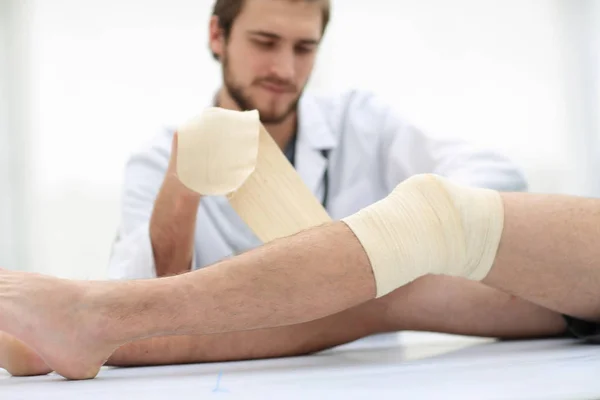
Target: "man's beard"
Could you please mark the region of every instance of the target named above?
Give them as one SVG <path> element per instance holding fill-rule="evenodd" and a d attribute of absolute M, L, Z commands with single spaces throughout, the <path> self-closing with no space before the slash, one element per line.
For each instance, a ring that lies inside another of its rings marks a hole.
<path fill-rule="evenodd" d="M 230 96 L 239 108 L 243 111 L 258 109 L 261 122 L 265 124 L 277 124 L 282 122 L 291 114 L 295 112 L 302 92 L 298 93 L 298 95 L 282 113 L 269 113 L 260 109 L 255 105 L 250 96 L 246 94 L 243 88 L 235 82 L 229 68 L 228 57 L 224 56 L 222 61 L 223 69 L 223 76 L 224 86 Z M 280 85 L 285 85 L 289 87 L 291 91 L 296 91 L 294 85 L 288 82 L 283 82 L 276 78 L 269 77 L 256 80 L 252 84 L 259 84 L 262 82 L 269 82 Z"/>

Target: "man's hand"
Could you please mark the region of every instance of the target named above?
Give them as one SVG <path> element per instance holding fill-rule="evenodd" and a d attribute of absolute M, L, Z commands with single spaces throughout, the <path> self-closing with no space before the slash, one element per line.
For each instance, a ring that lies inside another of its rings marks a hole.
<path fill-rule="evenodd" d="M 191 190 L 181 183 L 177 175 L 177 133 L 175 133 L 172 143 L 170 162 L 161 188 L 154 205 L 154 210 L 150 222 L 150 234 L 153 250 L 157 276 L 160 277 L 188 272 L 191 268 L 194 246 L 194 235 L 197 212 L 201 197 L 198 193 Z"/>

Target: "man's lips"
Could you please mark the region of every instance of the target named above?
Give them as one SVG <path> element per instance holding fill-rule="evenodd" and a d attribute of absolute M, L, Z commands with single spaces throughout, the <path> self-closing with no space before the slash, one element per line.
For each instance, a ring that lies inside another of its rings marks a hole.
<path fill-rule="evenodd" d="M 279 85 L 267 82 L 264 82 L 260 83 L 260 86 L 269 91 L 280 94 L 283 93 L 290 93 L 294 91 L 288 86 L 280 85 Z"/>

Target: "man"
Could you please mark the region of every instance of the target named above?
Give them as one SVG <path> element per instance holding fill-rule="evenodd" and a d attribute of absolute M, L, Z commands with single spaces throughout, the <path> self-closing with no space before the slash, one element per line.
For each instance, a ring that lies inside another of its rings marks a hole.
<path fill-rule="evenodd" d="M 373 96 L 354 91 L 339 98 L 316 97 L 302 91 L 310 75 L 318 47 L 329 18 L 328 1 L 252 0 L 218 0 L 210 26 L 210 48 L 223 67 L 223 87 L 215 98 L 220 107 L 236 109 L 258 109 L 265 126 L 290 159 L 305 182 L 322 201 L 333 219 L 342 218 L 385 197 L 398 183 L 417 173 L 435 172 L 466 184 L 506 191 L 524 190 L 526 185 L 519 171 L 503 157 L 488 151 L 476 151 L 463 142 L 433 140 L 396 117 L 392 111 Z M 118 349 L 108 361 L 113 365 L 143 365 L 257 358 L 309 353 L 379 332 L 403 330 L 426 330 L 498 337 L 535 337 L 561 334 L 565 329 L 565 322 L 558 313 L 477 283 L 443 276 L 426 276 L 386 296 L 326 317 L 294 326 L 214 335 L 163 337 L 130 343 Z M 122 225 L 110 265 L 110 278 L 148 278 L 175 275 L 201 268 L 261 244 L 241 221 L 224 198 L 199 196 L 184 187 L 175 174 L 176 152 L 171 149 L 173 132 L 166 132 L 149 149 L 134 156 L 128 165 L 124 196 Z M 48 373 L 46 364 L 14 338 L 4 335 L 0 340 L 5 356 L 3 364 L 16 374 Z"/>
<path fill-rule="evenodd" d="M 353 91 L 340 96 L 320 97 L 303 91 L 312 71 L 318 49 L 329 18 L 329 2 L 325 0 L 217 0 L 210 24 L 210 50 L 222 64 L 223 84 L 213 102 L 220 107 L 237 110 L 257 109 L 267 130 L 292 162 L 305 183 L 322 202 L 333 219 L 342 218 L 386 196 L 398 183 L 415 174 L 435 173 L 469 185 L 507 191 L 525 191 L 526 183 L 520 171 L 504 157 L 491 151 L 476 149 L 462 141 L 434 140 L 399 118 L 390 107 L 371 94 Z M 174 173 L 173 130 L 156 137 L 148 148 L 134 155 L 127 165 L 123 197 L 121 226 L 109 268 L 109 277 L 121 279 L 161 277 L 177 274 L 200 268 L 262 244 L 236 214 L 224 197 L 201 197 L 183 188 Z"/>
<path fill-rule="evenodd" d="M 358 92 L 331 98 L 316 97 L 303 91 L 313 67 L 318 47 L 330 18 L 328 1 L 250 0 L 218 0 L 210 24 L 210 49 L 223 66 L 223 86 L 215 98 L 218 106 L 235 109 L 258 109 L 266 127 L 294 165 L 305 182 L 322 201 L 333 218 L 342 218 L 386 196 L 397 183 L 417 173 L 435 172 L 466 184 L 508 191 L 524 190 L 526 185 L 520 172 L 502 156 L 486 151 L 476 151 L 463 142 L 433 140 L 398 118 L 388 107 L 373 96 Z M 534 337 L 558 334 L 564 331 L 565 323 L 557 313 L 482 285 L 449 277 L 427 276 L 399 289 L 387 296 L 327 317 L 295 326 L 206 336 L 165 337 L 135 342 L 119 348 L 108 362 L 114 365 L 144 365 L 256 358 L 301 354 L 316 351 L 378 332 L 404 330 L 427 330 L 499 337 Z M 178 274 L 205 266 L 261 244 L 222 198 L 200 197 L 184 188 L 174 173 L 176 154 L 170 150 L 173 134 L 167 131 L 149 149 L 134 156 L 128 165 L 124 196 L 122 225 L 110 265 L 110 278 L 145 278 Z M 15 374 L 32 374 L 49 372 L 45 363 L 15 339 L 5 335 L 0 340 L 5 365 Z"/>
<path fill-rule="evenodd" d="M 232 340 L 246 337 L 265 349 L 265 339 L 279 351 L 295 339 L 311 343 L 338 342 L 367 332 L 384 330 L 412 315 L 427 314 L 420 321 L 422 330 L 431 328 L 437 319 L 451 331 L 502 332 L 509 336 L 561 334 L 566 326 L 559 313 L 576 316 L 593 328 L 600 319 L 600 248 L 596 243 L 600 233 L 600 200 L 564 196 L 498 192 L 457 186 L 444 179 L 417 176 L 400 185 L 389 197 L 344 219 L 288 236 L 201 270 L 160 279 L 94 282 L 64 280 L 35 274 L 0 271 L 0 330 L 11 334 L 4 339 L 3 361 L 16 354 L 30 357 L 37 368 L 52 369 L 70 379 L 94 378 L 100 367 L 117 348 L 131 342 L 167 335 L 182 335 L 184 342 L 202 338 L 204 349 L 195 348 L 196 357 L 229 340 L 234 352 L 249 346 Z M 399 277 L 411 275 L 412 283 L 402 283 L 387 296 L 379 297 L 379 258 L 402 261 L 393 265 Z M 390 230 L 374 229 L 365 237 L 359 226 L 374 214 L 382 216 L 378 221 L 389 223 Z M 476 278 L 471 275 L 472 259 L 483 266 L 483 274 Z M 314 324 L 308 329 L 296 334 L 295 324 Z M 464 240 L 466 252 L 455 252 Z M 232 336 L 209 336 L 230 331 Z M 377 247 L 371 248 L 366 238 L 371 238 Z M 378 246 L 396 242 L 401 246 Z M 6 345 L 14 337 L 21 341 Z M 317 339 L 310 332 L 325 336 Z"/>

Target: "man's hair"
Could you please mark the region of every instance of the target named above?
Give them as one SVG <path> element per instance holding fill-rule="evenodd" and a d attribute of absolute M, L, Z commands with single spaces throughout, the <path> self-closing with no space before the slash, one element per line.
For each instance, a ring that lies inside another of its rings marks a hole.
<path fill-rule="evenodd" d="M 213 9 L 212 15 L 218 17 L 219 26 L 223 31 L 225 39 L 228 39 L 234 22 L 241 11 L 246 0 L 216 0 Z M 292 2 L 296 1 L 315 2 L 321 3 L 322 7 L 322 35 L 324 34 L 330 18 L 330 0 L 286 0 Z M 213 52 L 212 53 L 213 57 L 217 60 L 220 58 Z"/>

